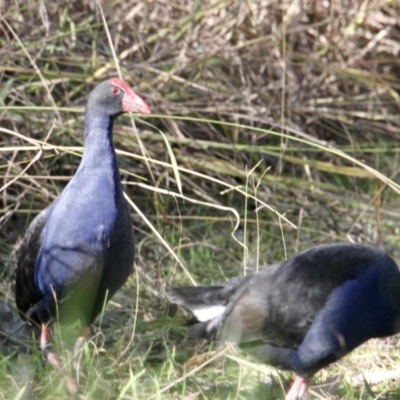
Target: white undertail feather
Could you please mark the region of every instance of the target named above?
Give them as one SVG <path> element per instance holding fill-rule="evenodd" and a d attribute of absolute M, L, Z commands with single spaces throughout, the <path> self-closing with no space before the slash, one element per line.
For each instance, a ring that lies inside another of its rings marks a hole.
<path fill-rule="evenodd" d="M 211 320 L 210 321 L 207 325 L 207 326 L 206 330 L 208 334 L 211 334 L 215 329 L 216 331 L 218 327 L 223 319 L 223 314 L 220 315 Z"/>
<path fill-rule="evenodd" d="M 194 306 L 190 305 L 192 306 L 188 306 L 191 312 L 192 312 L 199 322 L 206 322 L 221 316 L 225 310 L 226 306 L 220 305 L 198 305 Z"/>

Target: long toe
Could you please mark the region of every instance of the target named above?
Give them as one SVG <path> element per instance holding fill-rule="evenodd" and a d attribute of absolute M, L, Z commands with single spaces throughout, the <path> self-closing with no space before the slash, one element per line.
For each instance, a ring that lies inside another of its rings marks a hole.
<path fill-rule="evenodd" d="M 308 389 L 309 383 L 308 379 L 298 376 L 297 375 L 290 389 L 285 398 L 285 400 L 305 400 L 309 398 L 308 395 Z"/>

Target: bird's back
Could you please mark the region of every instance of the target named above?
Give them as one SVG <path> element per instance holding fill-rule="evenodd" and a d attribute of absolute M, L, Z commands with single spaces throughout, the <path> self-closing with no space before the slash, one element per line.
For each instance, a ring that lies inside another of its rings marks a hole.
<path fill-rule="evenodd" d="M 397 267 L 393 260 L 383 252 L 373 247 L 340 243 L 314 247 L 280 263 L 271 266 L 250 277 L 237 278 L 224 284 L 235 288 L 227 291 L 224 285 L 219 288 L 209 288 L 214 291 L 213 298 L 224 298 L 219 304 L 224 304 L 223 312 L 209 320 L 205 319 L 193 329 L 192 333 L 223 341 L 227 340 L 239 342 L 263 340 L 278 346 L 289 347 L 296 346 L 301 342 L 315 319 L 334 291 L 346 282 L 356 280 L 374 265 L 379 266 L 382 270 L 397 271 Z M 198 288 L 187 288 L 174 288 L 168 295 L 171 301 L 187 307 L 193 312 L 199 305 L 193 306 Z M 208 292 L 205 286 L 201 291 Z M 230 282 L 236 282 L 235 286 Z"/>

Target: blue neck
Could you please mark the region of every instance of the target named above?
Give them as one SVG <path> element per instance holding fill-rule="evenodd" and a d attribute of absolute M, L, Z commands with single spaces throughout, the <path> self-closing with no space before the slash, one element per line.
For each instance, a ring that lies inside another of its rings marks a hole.
<path fill-rule="evenodd" d="M 114 183 L 116 201 L 121 197 L 122 193 L 119 171 L 112 137 L 113 123 L 113 117 L 106 115 L 100 115 L 87 109 L 85 115 L 84 140 L 85 148 L 81 162 L 76 175 L 80 177 L 85 175 L 85 179 L 92 179 L 98 174 L 106 174 Z"/>

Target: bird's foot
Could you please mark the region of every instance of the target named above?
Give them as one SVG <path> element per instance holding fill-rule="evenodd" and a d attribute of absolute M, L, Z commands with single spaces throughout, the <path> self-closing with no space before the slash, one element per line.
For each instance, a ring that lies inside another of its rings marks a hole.
<path fill-rule="evenodd" d="M 70 376 L 66 373 L 64 371 L 62 368 L 59 360 L 55 353 L 47 349 L 47 351 L 45 355 L 47 360 L 52 366 L 55 370 L 59 372 L 63 378 L 65 386 L 69 393 L 74 396 L 78 398 L 84 398 L 80 395 L 79 390 L 79 386 L 77 382 Z"/>
<path fill-rule="evenodd" d="M 285 400 L 304 400 L 308 399 L 308 392 L 309 380 L 305 378 L 298 376 L 297 375 L 290 389 L 285 398 Z"/>
<path fill-rule="evenodd" d="M 60 373 L 63 378 L 65 386 L 70 394 L 77 398 L 81 399 L 84 398 L 79 392 L 79 387 L 76 381 L 64 371 L 58 358 L 56 354 L 52 350 L 52 345 L 50 341 L 50 328 L 46 325 L 42 325 L 42 329 L 40 341 L 40 347 L 45 357 L 50 364 L 54 369 Z"/>

